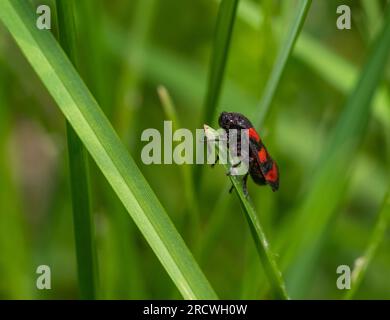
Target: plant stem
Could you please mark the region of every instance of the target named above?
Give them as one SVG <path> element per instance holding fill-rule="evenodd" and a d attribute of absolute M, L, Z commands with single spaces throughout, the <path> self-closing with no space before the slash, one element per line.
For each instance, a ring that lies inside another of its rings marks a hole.
<path fill-rule="evenodd" d="M 85 148 L 70 124 L 66 122 L 69 161 L 73 214 L 74 232 L 75 236 L 78 274 L 80 293 L 81 299 L 96 299 L 96 277 L 95 250 L 93 235 L 94 231 L 90 205 L 88 174 L 88 157 Z M 64 50 L 74 65 L 77 66 L 76 39 L 74 21 L 73 0 L 56 0 L 58 19 L 59 41 Z"/>
<path fill-rule="evenodd" d="M 219 100 L 224 78 L 227 61 L 233 30 L 239 0 L 222 0 L 219 6 L 218 14 L 211 58 L 209 69 L 207 90 L 201 120 L 202 123 L 212 124 L 214 120 Z M 201 185 L 202 177 L 202 166 L 194 166 L 195 187 L 198 191 Z"/>
<path fill-rule="evenodd" d="M 210 123 L 214 120 L 215 114 L 217 108 L 224 77 L 233 29 L 239 0 L 222 0 L 219 8 L 216 26 L 215 35 L 209 73 L 209 77 L 205 102 L 204 107 L 203 116 L 201 120 L 206 123 Z"/>
<path fill-rule="evenodd" d="M 307 14 L 313 0 L 300 0 L 296 13 L 288 29 L 289 30 L 282 42 L 282 46 L 279 51 L 271 74 L 259 104 L 259 112 L 254 122 L 259 128 L 263 123 L 268 112 L 274 97 L 289 58 L 293 50 L 296 41 L 304 24 Z"/>

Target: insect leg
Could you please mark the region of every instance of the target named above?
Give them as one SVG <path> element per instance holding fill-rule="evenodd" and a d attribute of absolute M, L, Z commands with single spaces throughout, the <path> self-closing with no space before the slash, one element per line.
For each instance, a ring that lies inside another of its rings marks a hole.
<path fill-rule="evenodd" d="M 250 196 L 249 195 L 247 187 L 247 180 L 249 173 L 245 174 L 242 181 L 243 185 L 243 192 L 245 196 L 246 197 Z M 229 188 L 229 193 L 232 193 L 234 187 L 233 183 L 230 189 Z"/>
<path fill-rule="evenodd" d="M 241 161 L 239 161 L 235 164 L 232 164 L 232 168 L 237 168 L 241 163 Z"/>
<path fill-rule="evenodd" d="M 219 160 L 219 156 L 217 153 L 216 158 L 216 159 L 214 163 L 212 164 L 211 165 L 212 169 L 218 162 Z"/>
<path fill-rule="evenodd" d="M 247 187 L 247 180 L 249 173 L 248 173 L 244 175 L 243 180 L 243 192 L 245 196 L 246 197 L 250 196 L 249 195 Z"/>

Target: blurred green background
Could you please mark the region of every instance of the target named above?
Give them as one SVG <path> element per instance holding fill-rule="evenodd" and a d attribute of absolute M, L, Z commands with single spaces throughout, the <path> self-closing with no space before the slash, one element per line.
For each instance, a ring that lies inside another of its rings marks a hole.
<path fill-rule="evenodd" d="M 314 171 L 320 170 L 324 151 L 343 112 L 383 23 L 386 1 L 314 0 L 262 126 L 258 130 L 280 170 L 280 189 L 277 193 L 249 182 L 249 191 L 271 245 L 283 269 L 287 287 L 293 298 L 342 299 L 346 293 L 336 287 L 338 265 L 348 265 L 353 269 L 355 261 L 364 254 L 371 241 L 389 184 L 389 64 L 383 64 L 384 76 L 379 93 L 372 104 L 368 125 L 361 129 L 362 139 L 349 157 L 345 175 L 348 181 L 335 189 L 338 198 L 328 211 L 324 209 L 336 195 L 332 193 L 314 194 L 306 204 Z M 229 184 L 222 167 L 203 166 L 203 180 L 193 191 L 200 217 L 199 226 L 193 226 L 191 218 L 192 204 L 188 203 L 180 165 L 144 165 L 140 157 L 144 142 L 139 138 L 146 127 L 161 130 L 166 116 L 155 88 L 163 84 L 172 96 L 181 126 L 193 130 L 200 128 L 218 10 L 220 2 L 208 0 L 132 0 L 126 1 L 78 0 L 75 6 L 80 74 L 119 135 L 197 260 L 202 270 L 221 299 L 270 299 L 267 282 L 236 195 L 227 193 Z M 4 27 L 0 27 L 0 299 L 70 299 L 79 297 L 66 138 L 64 117 Z M 179 293 L 95 164 L 90 160 L 90 189 L 98 263 L 98 297 L 105 299 L 181 298 Z M 241 0 L 238 7 L 218 110 L 241 112 L 252 120 L 259 114 L 259 104 L 279 50 L 297 6 L 297 0 Z M 354 299 L 390 299 L 390 238 L 388 230 L 379 236 L 377 248 Z M 52 275 L 52 290 L 38 290 L 35 286 L 37 265 L 50 265 Z M 352 30 L 336 29 L 336 8 L 343 3 L 352 9 Z M 292 252 L 289 259 L 287 245 L 311 232 L 319 240 Z M 307 216 L 298 214 L 308 207 L 317 209 Z M 55 8 L 53 1 L 33 1 L 34 5 L 46 3 Z"/>

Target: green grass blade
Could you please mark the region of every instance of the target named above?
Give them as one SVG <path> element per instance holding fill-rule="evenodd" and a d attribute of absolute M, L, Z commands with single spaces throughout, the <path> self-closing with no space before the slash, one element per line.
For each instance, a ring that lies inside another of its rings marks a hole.
<path fill-rule="evenodd" d="M 288 221 L 285 226 L 283 239 L 283 243 L 289 248 L 285 256 L 285 265 L 289 265 L 293 258 L 295 262 L 290 268 L 289 276 L 292 293 L 296 292 L 298 295 L 305 289 L 301 282 L 308 279 L 308 272 L 313 266 L 314 259 L 326 230 L 332 220 L 332 216 L 341 201 L 348 182 L 349 170 L 353 162 L 353 156 L 356 152 L 365 134 L 371 111 L 371 101 L 379 84 L 390 49 L 390 5 L 386 13 L 385 24 L 361 73 L 360 78 L 349 98 L 331 138 L 325 147 L 318 163 L 317 170 L 307 190 L 304 201 L 301 205 L 298 216 L 294 216 L 294 222 Z M 304 224 L 306 232 L 301 232 Z"/>
<path fill-rule="evenodd" d="M 81 141 L 76 134 L 70 124 L 66 121 L 69 163 L 70 171 L 70 180 L 72 199 L 73 218 L 75 238 L 78 274 L 80 293 L 82 299 L 96 299 L 96 282 L 97 278 L 96 265 L 96 249 L 94 239 L 94 231 L 90 205 L 88 174 L 88 159 L 86 151 Z M 73 0 L 64 1 L 57 0 L 56 4 L 58 19 L 58 26 L 59 40 L 61 45 L 71 61 L 77 68 L 76 38 L 74 17 Z"/>
<path fill-rule="evenodd" d="M 294 18 L 288 28 L 288 32 L 283 40 L 271 74 L 268 81 L 259 105 L 259 111 L 258 116 L 254 119 L 254 123 L 258 126 L 262 125 L 267 114 L 279 84 L 289 58 L 293 50 L 296 41 L 304 24 L 306 16 L 313 0 L 300 0 Z"/>
<path fill-rule="evenodd" d="M 282 275 L 277 265 L 274 255 L 271 250 L 258 218 L 254 207 L 249 198 L 247 198 L 244 194 L 241 180 L 231 174 L 230 179 L 235 189 L 238 196 L 250 228 L 253 240 L 254 240 L 260 259 L 264 266 L 265 271 L 267 275 L 275 293 L 275 297 L 278 299 L 288 299 L 288 297 L 282 277 Z M 218 140 L 219 136 L 218 132 L 204 124 L 205 135 L 209 141 L 214 141 Z M 227 154 L 226 147 L 218 143 L 216 145 L 216 150 L 218 154 Z M 226 169 L 230 169 L 230 165 L 225 165 Z"/>
<path fill-rule="evenodd" d="M 347 299 L 353 299 L 354 296 L 359 288 L 368 268 L 376 253 L 380 244 L 384 241 L 386 231 L 389 225 L 390 219 L 390 192 L 388 192 L 385 198 L 381 209 L 379 213 L 379 217 L 366 250 L 363 256 L 358 258 L 355 263 L 355 268 L 352 273 L 352 280 L 351 289 L 347 291 L 347 292 L 344 298 Z"/>
<path fill-rule="evenodd" d="M 215 117 L 224 77 L 232 34 L 239 0 L 222 0 L 219 8 L 216 26 L 215 35 L 209 73 L 209 77 L 203 113 L 201 121 L 205 123 L 212 123 Z"/>
<path fill-rule="evenodd" d="M 0 2 L 0 18 L 11 34 L 31 65 L 58 105 L 113 188 L 167 272 L 185 299 L 213 299 L 217 297 L 207 280 L 203 274 L 154 193 L 114 131 L 111 125 L 79 76 L 53 37 L 49 32 L 38 30 L 35 26 L 35 15 L 27 2 L 22 0 L 5 0 Z"/>
<path fill-rule="evenodd" d="M 202 115 L 201 116 L 201 122 L 211 124 L 215 118 L 224 78 L 227 61 L 233 30 L 239 0 L 222 0 L 219 6 L 217 21 L 216 26 L 212 53 L 208 76 L 208 82 Z M 196 189 L 199 189 L 202 179 L 202 166 L 194 166 L 195 185 Z"/>
<path fill-rule="evenodd" d="M 67 122 L 67 129 L 68 151 L 72 200 L 73 219 L 74 227 L 76 250 L 78 276 L 80 295 L 81 299 L 95 299 L 97 296 L 96 288 L 97 284 L 97 274 L 96 252 L 93 222 L 90 206 L 89 197 L 88 166 L 88 156 L 84 147 L 81 141 L 69 123 Z"/>

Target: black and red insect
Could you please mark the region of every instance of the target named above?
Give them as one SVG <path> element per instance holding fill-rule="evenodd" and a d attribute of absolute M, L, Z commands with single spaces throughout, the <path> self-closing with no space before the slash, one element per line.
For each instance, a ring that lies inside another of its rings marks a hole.
<path fill-rule="evenodd" d="M 248 130 L 249 140 L 249 168 L 248 173 L 245 174 L 243 178 L 243 187 L 245 195 L 248 195 L 247 186 L 247 180 L 249 174 L 257 185 L 264 185 L 268 184 L 272 189 L 274 191 L 278 190 L 279 186 L 279 176 L 278 167 L 276 163 L 269 154 L 259 135 L 254 128 L 251 122 L 242 114 L 233 112 L 222 112 L 219 118 L 219 125 L 228 133 L 228 129 L 244 130 Z M 240 141 L 238 138 L 237 145 L 237 149 L 241 150 Z"/>

